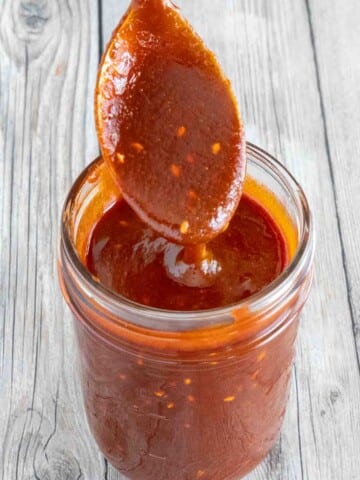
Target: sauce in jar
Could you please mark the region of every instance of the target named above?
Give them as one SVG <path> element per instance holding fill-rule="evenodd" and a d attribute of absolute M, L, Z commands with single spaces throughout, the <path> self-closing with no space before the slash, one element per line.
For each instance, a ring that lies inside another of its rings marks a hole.
<path fill-rule="evenodd" d="M 133 221 L 132 235 L 142 235 L 145 227 L 128 208 L 107 179 L 103 163 L 100 159 L 87 169 L 73 187 L 64 211 L 59 270 L 63 293 L 74 315 L 80 355 L 81 375 L 86 411 L 91 430 L 103 454 L 121 472 L 131 480 L 234 480 L 247 473 L 264 458 L 276 441 L 286 409 L 299 315 L 310 289 L 313 246 L 310 226 L 306 211 L 301 210 L 300 187 L 261 151 L 251 146 L 249 152 L 249 171 L 260 181 L 255 181 L 248 177 L 244 186 L 244 196 L 232 224 L 222 235 L 229 235 L 247 211 L 272 246 L 270 258 L 266 263 L 272 276 L 289 264 L 284 273 L 264 289 L 231 306 L 207 310 L 179 311 L 164 310 L 136 303 L 110 290 L 121 277 L 110 254 L 107 272 L 113 271 L 115 284 L 99 268 L 106 263 L 106 247 L 101 235 L 115 231 L 114 239 L 124 238 L 125 222 Z M 262 185 L 264 181 L 273 187 L 274 177 L 279 185 L 276 195 L 293 201 L 286 207 Z M 148 286 L 148 279 L 127 295 L 131 298 Z M 106 288 L 86 268 L 87 264 L 99 276 Z M 155 295 L 149 300 L 170 302 L 170 296 L 159 299 Z M 173 289 L 182 289 L 181 284 L 168 280 Z M 200 293 L 193 289 L 194 299 Z M 115 250 L 115 242 L 107 247 Z M 138 278 L 127 285 L 136 285 Z"/>
<path fill-rule="evenodd" d="M 201 273 L 194 264 L 186 262 L 184 247 L 172 243 L 161 237 L 143 223 L 123 200 L 118 201 L 100 220 L 94 228 L 87 257 L 87 265 L 92 274 L 105 286 L 136 302 L 153 307 L 171 310 L 204 310 L 233 304 L 256 293 L 277 278 L 283 270 L 288 261 L 287 246 L 284 237 L 274 221 L 264 208 L 249 197 L 244 195 L 237 210 L 226 231 L 207 244 L 206 258 L 201 260 L 205 264 L 204 268 L 208 270 L 205 278 L 207 282 L 204 286 L 198 277 Z M 184 276 L 187 282 L 183 284 Z"/>
<path fill-rule="evenodd" d="M 270 345 L 244 352 L 244 345 L 220 330 L 202 332 L 202 336 L 189 332 L 180 337 L 181 346 L 172 344 L 171 334 L 162 333 L 164 342 L 145 332 L 146 345 L 141 337 L 133 337 L 128 344 L 119 331 L 116 349 L 98 343 L 96 336 L 78 326 L 81 348 L 86 354 L 83 368 L 86 373 L 85 401 L 92 431 L 106 457 L 124 474 L 133 480 L 228 479 L 247 470 L 260 460 L 276 438 L 285 410 L 287 390 L 297 326 L 295 321 L 287 331 Z M 289 261 L 289 246 L 285 236 L 268 212 L 250 196 L 244 195 L 228 229 L 206 245 L 221 270 L 215 271 L 212 283 L 204 287 L 182 285 L 183 271 L 177 280 L 170 275 L 187 265 L 182 258 L 183 248 L 161 237 L 140 220 L 123 199 L 118 200 L 99 220 L 92 231 L 86 258 L 87 267 L 95 279 L 108 288 L 133 301 L 152 308 L 182 311 L 206 310 L 234 304 L 260 291 L 279 276 Z M 246 328 L 238 327 L 237 338 L 246 335 Z M 215 336 L 222 346 L 215 346 L 211 336 Z M 204 343 L 203 334 L 211 337 Z"/>
<path fill-rule="evenodd" d="M 265 457 L 277 438 L 285 412 L 299 315 L 311 284 L 311 247 L 302 250 L 299 259 L 308 258 L 288 282 L 283 270 L 291 268 L 300 239 L 296 226 L 307 227 L 305 220 L 298 222 L 262 183 L 265 177 L 271 185 L 277 182 L 286 201 L 291 202 L 301 190 L 292 179 L 261 152 L 251 148 L 253 162 L 261 173 L 259 182 L 245 177 L 245 141 L 242 123 L 231 88 L 214 57 L 168 0 L 132 0 L 131 6 L 115 32 L 100 67 L 95 108 L 98 134 L 103 157 L 85 172 L 73 188 L 64 212 L 59 271 L 63 293 L 75 316 L 85 405 L 91 430 L 105 457 L 130 480 L 230 480 L 247 473 Z M 301 199 L 292 205 L 293 213 L 305 208 Z"/>

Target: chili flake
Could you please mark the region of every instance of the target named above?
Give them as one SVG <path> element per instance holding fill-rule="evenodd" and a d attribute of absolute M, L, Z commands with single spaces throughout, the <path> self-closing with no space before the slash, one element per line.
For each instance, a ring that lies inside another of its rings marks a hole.
<path fill-rule="evenodd" d="M 138 153 L 140 153 L 144 151 L 144 146 L 140 143 L 135 142 L 131 144 L 131 147 Z"/>
<path fill-rule="evenodd" d="M 204 476 L 205 472 L 204 470 L 198 470 L 197 475 L 196 473 L 196 478 L 202 478 Z"/>
<path fill-rule="evenodd" d="M 186 234 L 188 231 L 190 226 L 188 221 L 184 221 L 180 226 L 180 230 L 181 234 Z"/>
<path fill-rule="evenodd" d="M 234 401 L 235 400 L 235 396 L 229 396 L 225 398 L 224 397 L 224 402 L 229 403 Z"/>
<path fill-rule="evenodd" d="M 260 362 L 264 359 L 266 355 L 266 351 L 264 349 L 262 352 L 261 351 L 257 357 L 257 361 Z"/>
<path fill-rule="evenodd" d="M 180 126 L 177 131 L 177 136 L 180 138 L 184 136 L 186 132 L 186 127 L 182 126 Z"/>
<path fill-rule="evenodd" d="M 123 154 L 117 153 L 117 157 L 118 161 L 120 164 L 124 164 L 125 162 L 125 156 Z"/>
<path fill-rule="evenodd" d="M 220 152 L 221 148 L 221 144 L 220 143 L 216 143 L 212 145 L 212 151 L 214 155 L 216 155 Z"/>
<path fill-rule="evenodd" d="M 188 395 L 187 398 L 189 402 L 194 402 L 195 400 L 194 396 L 192 395 Z"/>
<path fill-rule="evenodd" d="M 254 380 L 258 377 L 259 371 L 258 369 L 257 371 L 256 371 L 251 375 L 251 379 Z"/>
<path fill-rule="evenodd" d="M 181 167 L 177 166 L 179 165 L 173 164 L 170 166 L 170 170 L 173 176 L 178 177 L 180 176 L 181 172 Z"/>
<path fill-rule="evenodd" d="M 188 194 L 189 199 L 191 200 L 195 200 L 199 197 L 198 196 L 193 190 L 189 190 L 187 196 Z"/>
<path fill-rule="evenodd" d="M 124 374 L 120 374 L 119 377 L 121 380 L 126 380 L 127 376 Z"/>
<path fill-rule="evenodd" d="M 164 397 L 165 393 L 165 391 L 162 390 L 154 392 L 154 395 L 159 398 L 160 398 Z"/>
<path fill-rule="evenodd" d="M 143 358 L 142 360 L 141 358 L 137 360 L 137 365 L 142 366 L 144 363 Z"/>

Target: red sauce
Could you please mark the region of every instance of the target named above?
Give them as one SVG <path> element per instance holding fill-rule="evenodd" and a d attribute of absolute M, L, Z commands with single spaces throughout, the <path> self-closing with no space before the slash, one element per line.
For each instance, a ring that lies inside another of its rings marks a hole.
<path fill-rule="evenodd" d="M 85 263 L 92 274 L 102 285 L 133 301 L 146 306 L 175 311 L 205 310 L 234 304 L 260 291 L 278 277 L 290 260 L 290 243 L 266 209 L 246 194 L 241 197 L 245 172 L 245 143 L 242 123 L 233 93 L 215 58 L 168 0 L 133 0 L 127 13 L 114 33 L 100 67 L 95 106 L 98 134 L 103 157 L 123 195 L 93 226 L 93 219 L 104 205 L 97 205 L 87 213 L 92 221 L 84 221 L 84 227 L 92 226 Z M 270 339 L 266 326 L 283 319 L 282 311 L 247 311 L 246 305 L 235 307 L 227 320 L 203 329 L 162 331 L 153 309 L 155 328 L 146 328 L 103 311 L 93 298 L 77 299 L 69 292 L 67 298 L 72 298 L 81 355 L 83 388 L 89 424 L 102 451 L 116 468 L 133 480 L 222 480 L 245 474 L 259 462 L 274 444 L 285 412 L 294 342 L 297 330 L 297 305 L 286 307 L 291 313 Z"/>
<path fill-rule="evenodd" d="M 76 294 L 67 271 L 62 278 L 64 292 L 74 313 L 80 351 L 81 373 L 86 411 L 91 430 L 101 450 L 111 464 L 131 480 L 225 480 L 236 479 L 250 471 L 264 458 L 276 441 L 286 409 L 299 313 L 304 300 L 302 291 L 307 289 L 308 278 L 298 294 L 269 309 L 249 309 L 246 303 L 229 310 L 225 322 L 199 329 L 166 330 L 164 322 L 157 319 L 158 311 L 146 309 L 152 320 L 152 328 L 139 325 L 121 314 L 123 303 L 119 301 L 116 315 L 104 309 L 94 293 Z M 95 200 L 91 189 L 94 184 L 86 184 L 74 225 L 77 249 L 93 274 L 106 286 L 138 302 L 174 309 L 193 309 L 214 307 L 241 299 L 265 286 L 279 274 L 293 255 L 297 244 L 296 231 L 279 201 L 259 184 L 248 179 L 244 189 L 250 194 L 244 195 L 228 229 L 210 243 L 207 248 L 223 269 L 213 277 L 214 283 L 206 288 L 185 287 L 167 276 L 163 252 L 179 247 L 165 240 L 142 223 L 123 200 L 119 200 L 105 213 L 98 215 L 108 192 L 108 184 L 100 175 L 98 196 Z M 87 243 L 89 248 L 85 259 L 83 246 Z"/>
<path fill-rule="evenodd" d="M 210 270 L 205 279 L 205 285 L 198 287 L 202 280 L 197 277 L 201 274 L 195 266 L 183 260 L 184 248 L 172 243 L 161 237 L 140 220 L 127 204 L 121 200 L 112 207 L 100 220 L 94 228 L 87 257 L 87 265 L 92 274 L 105 286 L 136 302 L 153 307 L 174 310 L 198 310 L 230 305 L 254 294 L 273 281 L 282 271 L 287 262 L 286 243 L 279 229 L 265 209 L 249 197 L 244 195 L 237 210 L 226 231 L 208 243 L 203 270 Z"/>
<path fill-rule="evenodd" d="M 246 164 L 244 132 L 236 100 L 229 81 L 224 75 L 214 54 L 209 50 L 176 8 L 166 0 L 135 0 L 115 31 L 100 66 L 95 107 L 98 135 L 103 157 L 107 163 L 126 200 L 143 220 L 162 235 L 182 244 L 195 244 L 207 241 L 219 234 L 232 217 L 240 199 Z"/>

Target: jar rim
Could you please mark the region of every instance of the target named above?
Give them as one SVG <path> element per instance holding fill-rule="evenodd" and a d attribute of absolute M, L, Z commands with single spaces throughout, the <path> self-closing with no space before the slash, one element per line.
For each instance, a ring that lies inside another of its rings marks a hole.
<path fill-rule="evenodd" d="M 232 313 L 237 310 L 258 311 L 265 311 L 292 295 L 308 271 L 312 263 L 314 255 L 315 239 L 313 219 L 306 196 L 302 188 L 285 166 L 280 163 L 277 159 L 261 148 L 247 141 L 247 155 L 251 154 L 272 170 L 276 170 L 277 179 L 285 186 L 302 213 L 299 240 L 297 250 L 291 262 L 275 280 L 255 294 L 231 305 L 216 308 L 192 311 L 167 310 L 143 305 L 133 301 L 115 292 L 96 281 L 81 261 L 75 245 L 71 238 L 68 209 L 91 168 L 99 159 L 88 165 L 73 184 L 67 197 L 63 208 L 61 224 L 61 245 L 66 259 L 76 273 L 84 293 L 92 299 L 96 299 L 96 303 L 109 312 L 125 321 L 155 330 L 183 331 L 209 327 L 223 323 L 224 318 L 232 319 Z M 155 317 L 158 324 L 149 326 L 153 322 Z"/>

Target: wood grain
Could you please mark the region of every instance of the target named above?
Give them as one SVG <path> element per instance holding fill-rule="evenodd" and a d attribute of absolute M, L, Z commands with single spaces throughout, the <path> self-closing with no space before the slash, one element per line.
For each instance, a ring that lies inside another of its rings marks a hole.
<path fill-rule="evenodd" d="M 330 10 L 324 0 L 314 1 L 307 6 L 313 34 L 312 39 L 322 114 L 327 157 L 331 168 L 331 178 L 334 188 L 338 227 L 341 234 L 342 258 L 346 274 L 346 283 L 353 324 L 353 329 L 357 347 L 357 362 L 360 370 L 360 260 L 359 249 L 360 227 L 359 215 L 360 211 L 360 129 L 360 88 L 359 84 L 360 74 L 360 63 L 356 60 L 360 55 L 360 37 L 358 33 L 360 18 L 360 2 L 346 3 L 336 0 Z M 336 25 L 336 29 L 331 29 L 328 25 Z"/>
<path fill-rule="evenodd" d="M 65 193 L 86 162 L 97 154 L 97 146 L 93 128 L 91 98 L 99 54 L 97 5 L 83 0 L 34 0 L 30 1 L 7 0 L 0 2 L 0 84 L 1 252 L 1 256 L 0 419 L 1 453 L 0 471 L 2 480 L 25 479 L 96 479 L 105 465 L 90 436 L 84 419 L 74 359 L 75 348 L 70 316 L 65 308 L 58 289 L 55 260 L 60 213 Z"/>
<path fill-rule="evenodd" d="M 358 33 L 360 6 L 357 0 L 335 0 L 330 4 L 324 0 L 178 0 L 185 14 L 219 57 L 235 88 L 247 127 L 248 138 L 278 156 L 302 183 L 309 197 L 317 225 L 318 245 L 314 288 L 303 316 L 290 402 L 280 440 L 273 452 L 247 480 L 357 480 L 360 476 L 358 449 L 360 442 L 360 379 L 359 372 L 360 336 L 360 257 L 358 252 L 360 195 L 359 126 L 360 37 Z M 0 0 L 0 379 L 0 471 L 2 480 L 57 479 L 124 480 L 99 454 L 86 425 L 78 383 L 72 324 L 57 287 L 55 263 L 59 219 L 64 196 L 78 172 L 97 154 L 97 143 L 93 127 L 92 94 L 99 53 L 127 6 L 127 0 Z"/>

